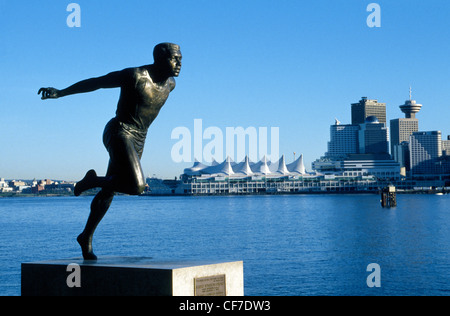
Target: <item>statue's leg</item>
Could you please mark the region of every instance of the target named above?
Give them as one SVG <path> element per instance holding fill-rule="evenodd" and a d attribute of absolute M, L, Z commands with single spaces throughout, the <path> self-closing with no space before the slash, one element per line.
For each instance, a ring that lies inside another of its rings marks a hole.
<path fill-rule="evenodd" d="M 84 192 L 90 189 L 98 187 L 101 187 L 100 183 L 100 179 L 97 175 L 95 171 L 96 170 L 89 170 L 86 174 L 84 178 L 78 182 L 77 183 L 74 190 L 74 194 L 75 196 L 79 196 Z"/>
<path fill-rule="evenodd" d="M 105 177 L 97 177 L 94 172 L 89 171 L 85 178 L 77 184 L 77 186 L 81 183 L 83 188 L 90 187 L 102 187 L 102 189 L 95 197 L 91 204 L 91 211 L 84 231 L 79 235 L 77 239 L 82 249 L 83 256 L 85 260 L 96 260 L 97 258 L 93 252 L 92 241 L 95 230 L 109 208 L 114 196 L 114 192 L 118 192 L 133 195 L 138 195 L 142 193 L 145 187 L 145 180 L 140 163 L 140 159 L 142 152 L 138 153 L 135 148 L 132 140 L 125 138 L 117 138 L 109 148 L 110 160 L 107 173 Z"/>
<path fill-rule="evenodd" d="M 75 196 L 81 195 L 81 193 L 93 188 L 99 187 L 108 191 L 118 192 L 133 195 L 139 195 L 145 190 L 145 180 L 140 161 L 143 148 L 136 149 L 133 138 L 127 134 L 127 136 L 121 135 L 121 137 L 116 137 L 109 145 L 110 162 L 106 177 L 98 177 L 94 170 L 89 170 L 83 179 L 76 184 L 74 191 Z"/>
<path fill-rule="evenodd" d="M 98 225 L 106 213 L 110 206 L 114 196 L 114 192 L 102 189 L 94 198 L 91 204 L 91 211 L 86 224 L 84 231 L 78 236 L 77 240 L 80 245 L 82 249 L 83 258 L 86 260 L 96 260 L 97 258 L 93 252 L 92 243 L 93 236 L 96 229 Z"/>
<path fill-rule="evenodd" d="M 95 230 L 109 208 L 113 199 L 115 192 L 118 192 L 133 195 L 139 195 L 144 191 L 145 185 L 145 180 L 140 162 L 143 149 L 143 141 L 138 143 L 132 134 L 125 131 L 120 131 L 112 130 L 109 123 L 105 129 L 104 142 L 110 156 L 110 160 L 107 173 L 105 177 L 98 177 L 94 170 L 88 171 L 84 179 L 77 183 L 75 190 L 75 196 L 91 188 L 101 187 L 102 189 L 95 197 L 91 204 L 91 212 L 84 230 L 77 239 L 82 249 L 84 260 L 96 260 L 97 258 L 93 252 L 92 245 L 92 241 Z"/>

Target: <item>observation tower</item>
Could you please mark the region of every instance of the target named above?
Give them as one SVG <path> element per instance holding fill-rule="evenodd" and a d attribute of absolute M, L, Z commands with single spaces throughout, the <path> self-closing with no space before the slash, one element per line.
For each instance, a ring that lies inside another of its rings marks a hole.
<path fill-rule="evenodd" d="M 405 113 L 405 118 L 411 119 L 415 119 L 415 115 L 420 111 L 422 106 L 421 104 L 417 104 L 415 100 L 412 100 L 412 90 L 410 86 L 410 99 L 406 101 L 405 100 L 405 104 L 400 106 L 401 111 L 404 113 Z"/>

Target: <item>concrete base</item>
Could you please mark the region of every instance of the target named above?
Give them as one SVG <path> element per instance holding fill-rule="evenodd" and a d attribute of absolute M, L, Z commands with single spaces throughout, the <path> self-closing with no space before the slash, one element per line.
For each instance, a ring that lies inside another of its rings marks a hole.
<path fill-rule="evenodd" d="M 85 261 L 81 258 L 48 261 L 22 264 L 22 296 L 187 296 L 202 295 L 244 296 L 243 275 L 243 261 L 228 262 L 168 261 L 160 261 L 149 258 L 133 257 L 109 257 L 101 258 L 97 261 Z"/>

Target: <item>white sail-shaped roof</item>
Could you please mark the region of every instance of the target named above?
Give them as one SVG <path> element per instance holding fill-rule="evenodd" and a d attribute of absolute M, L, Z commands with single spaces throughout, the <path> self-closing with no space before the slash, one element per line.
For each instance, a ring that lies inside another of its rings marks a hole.
<path fill-rule="evenodd" d="M 190 168 L 186 168 L 184 171 L 185 174 L 190 175 L 199 175 L 202 170 L 208 168 L 208 167 L 197 160 L 195 160 L 194 165 Z"/>
<path fill-rule="evenodd" d="M 224 173 L 222 174 L 230 175 L 234 174 L 234 172 L 231 163 L 232 165 L 232 159 L 229 157 L 227 157 L 226 161 L 222 164 L 217 166 L 221 166 L 221 169 L 219 173 Z"/>
<path fill-rule="evenodd" d="M 271 173 L 270 168 L 269 170 L 268 162 L 266 156 L 264 156 L 260 162 L 256 163 L 251 165 L 251 170 L 252 168 L 253 173 L 257 174 L 261 174 L 266 175 Z"/>
<path fill-rule="evenodd" d="M 208 167 L 202 170 L 201 171 L 202 174 L 210 174 L 208 175 L 219 174 L 230 175 L 234 174 L 234 172 L 232 166 L 232 161 L 230 157 L 228 157 L 223 163 Z"/>
<path fill-rule="evenodd" d="M 292 173 L 305 174 L 306 172 L 303 160 L 303 155 L 301 155 L 297 160 L 287 166 L 288 170 Z"/>
<path fill-rule="evenodd" d="M 278 170 L 279 164 L 279 160 L 274 162 L 272 161 L 268 161 L 267 164 L 269 168 L 271 173 L 276 173 Z"/>
<path fill-rule="evenodd" d="M 243 162 L 235 166 L 234 169 L 235 173 L 247 175 L 253 175 L 250 165 L 249 157 L 247 156 L 246 156 Z"/>
<path fill-rule="evenodd" d="M 184 170 L 184 173 L 189 176 L 198 176 L 202 175 L 207 176 L 221 175 L 230 176 L 235 175 L 236 177 L 249 176 L 268 176 L 273 177 L 291 175 L 291 176 L 300 175 L 307 175 L 302 155 L 295 161 L 287 166 L 285 162 L 285 157 L 284 155 L 276 162 L 270 162 L 265 156 L 257 163 L 252 163 L 247 155 L 243 162 L 235 163 L 229 156 L 225 161 L 220 164 L 213 160 L 210 166 L 207 166 L 201 163 L 196 160 L 193 166 Z"/>
<path fill-rule="evenodd" d="M 284 154 L 280 159 L 279 161 L 277 173 L 283 174 L 284 175 L 289 174 L 289 171 L 286 166 L 285 161 Z"/>

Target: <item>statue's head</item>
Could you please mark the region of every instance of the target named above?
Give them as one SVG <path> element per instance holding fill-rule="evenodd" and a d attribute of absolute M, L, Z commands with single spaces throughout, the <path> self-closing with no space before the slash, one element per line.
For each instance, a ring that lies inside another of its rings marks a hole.
<path fill-rule="evenodd" d="M 169 76 L 178 77 L 181 69 L 181 64 L 182 56 L 179 45 L 170 43 L 162 43 L 155 46 L 153 53 L 154 59 L 154 63 L 169 74 Z"/>

